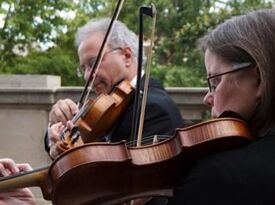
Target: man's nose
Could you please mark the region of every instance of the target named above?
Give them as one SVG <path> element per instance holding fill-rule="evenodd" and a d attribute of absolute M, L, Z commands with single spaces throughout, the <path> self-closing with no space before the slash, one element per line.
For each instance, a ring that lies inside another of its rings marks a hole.
<path fill-rule="evenodd" d="M 86 67 L 84 74 L 84 80 L 87 81 L 88 81 L 89 77 L 90 77 L 91 71 L 93 69 L 87 68 Z"/>

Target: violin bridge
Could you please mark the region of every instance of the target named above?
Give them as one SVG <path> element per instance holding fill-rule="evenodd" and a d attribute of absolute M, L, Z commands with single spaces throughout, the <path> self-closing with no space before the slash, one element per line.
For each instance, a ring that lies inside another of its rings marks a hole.
<path fill-rule="evenodd" d="M 158 135 L 154 135 L 153 140 L 153 144 L 155 144 L 159 142 L 159 140 Z"/>

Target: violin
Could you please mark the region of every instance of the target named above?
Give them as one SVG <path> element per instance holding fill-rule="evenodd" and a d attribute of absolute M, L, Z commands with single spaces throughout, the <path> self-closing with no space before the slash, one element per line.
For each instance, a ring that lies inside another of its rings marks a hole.
<path fill-rule="evenodd" d="M 125 140 L 118 143 L 105 143 L 101 142 L 88 143 L 68 150 L 61 154 L 50 166 L 21 174 L 4 178 L 0 180 L 0 192 L 4 192 L 12 189 L 21 188 L 29 186 L 40 186 L 44 198 L 52 201 L 54 205 L 61 205 L 68 204 L 72 205 L 89 204 L 117 204 L 137 198 L 157 196 L 171 196 L 173 193 L 173 189 L 177 184 L 179 179 L 190 166 L 193 161 L 209 154 L 232 149 L 243 146 L 252 141 L 252 137 L 246 123 L 244 121 L 234 118 L 218 118 L 184 128 L 179 128 L 175 130 L 175 134 L 169 138 L 155 144 L 137 147 L 127 147 Z"/>
<path fill-rule="evenodd" d="M 81 138 L 74 141 L 75 138 L 72 136 L 72 132 L 65 129 L 63 132 L 61 137 L 68 148 L 71 148 L 77 145 L 78 146 L 84 143 L 94 142 L 101 136 L 105 135 L 119 119 L 123 112 L 128 106 L 132 100 L 134 96 L 134 88 L 129 81 L 125 80 L 119 83 L 110 94 L 102 94 L 94 100 L 88 100 L 88 101 L 73 118 L 72 121 L 75 125 L 80 133 Z"/>

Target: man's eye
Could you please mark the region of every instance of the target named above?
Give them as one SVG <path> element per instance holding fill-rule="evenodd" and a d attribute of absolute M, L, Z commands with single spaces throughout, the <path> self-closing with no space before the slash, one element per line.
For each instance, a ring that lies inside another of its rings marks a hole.
<path fill-rule="evenodd" d="M 85 71 L 85 66 L 80 66 L 79 68 L 82 73 L 86 72 Z"/>

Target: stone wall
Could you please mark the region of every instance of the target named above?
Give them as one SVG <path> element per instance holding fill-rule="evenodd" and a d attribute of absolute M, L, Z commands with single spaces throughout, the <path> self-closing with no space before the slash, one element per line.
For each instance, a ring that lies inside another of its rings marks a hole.
<path fill-rule="evenodd" d="M 44 150 L 44 144 L 43 140 L 45 131 L 48 123 L 48 114 L 51 107 L 58 99 L 67 98 L 71 98 L 77 102 L 83 89 L 79 87 L 61 87 L 60 82 L 60 77 L 56 76 L 40 75 L 0 75 L 0 136 L 1 140 L 0 147 L 0 158 L 8 157 L 13 159 L 18 162 L 29 162 L 33 168 L 35 168 L 51 163 L 50 159 Z M 206 88 L 167 88 L 168 92 L 172 97 L 181 111 L 183 118 L 192 121 L 201 121 L 207 109 L 202 103 L 202 99 L 206 92 Z M 41 192 L 39 188 L 31 188 L 38 199 L 38 204 L 48 204 L 42 198 Z"/>

